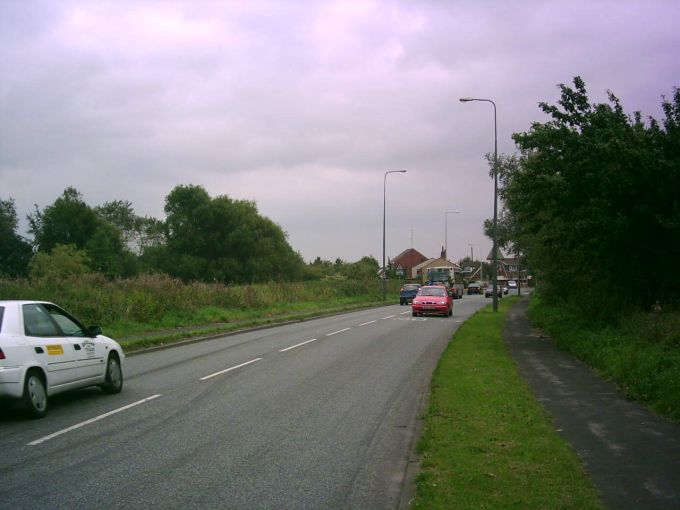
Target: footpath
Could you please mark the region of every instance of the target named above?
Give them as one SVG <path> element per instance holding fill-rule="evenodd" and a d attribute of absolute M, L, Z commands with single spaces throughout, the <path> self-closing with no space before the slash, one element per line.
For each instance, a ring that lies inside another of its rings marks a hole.
<path fill-rule="evenodd" d="M 570 443 L 583 462 L 605 505 L 612 509 L 680 509 L 680 426 L 655 415 L 641 405 L 628 401 L 616 385 L 602 379 L 590 368 L 566 352 L 559 350 L 551 339 L 532 329 L 526 315 L 529 300 L 525 299 L 511 308 L 504 330 L 504 338 L 523 376 L 546 411 L 553 418 L 555 427 L 559 434 Z"/>

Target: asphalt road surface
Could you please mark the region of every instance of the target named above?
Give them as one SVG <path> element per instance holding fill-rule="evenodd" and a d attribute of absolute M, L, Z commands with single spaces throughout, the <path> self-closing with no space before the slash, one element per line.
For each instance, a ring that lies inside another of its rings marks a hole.
<path fill-rule="evenodd" d="M 93 388 L 53 397 L 47 418 L 27 421 L 18 411 L 4 409 L 0 421 L 0 508 L 100 508 L 277 508 L 396 508 L 399 503 L 418 413 L 436 363 L 456 328 L 475 311 L 491 301 L 480 296 L 467 296 L 454 302 L 454 317 L 411 317 L 410 307 L 395 305 L 230 336 L 127 358 L 124 392 L 111 396 Z"/>

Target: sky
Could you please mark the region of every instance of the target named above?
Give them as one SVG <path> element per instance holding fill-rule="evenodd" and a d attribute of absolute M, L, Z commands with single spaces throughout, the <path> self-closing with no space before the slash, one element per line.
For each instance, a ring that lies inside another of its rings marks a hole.
<path fill-rule="evenodd" d="M 26 214 L 49 205 L 69 186 L 75 187 L 91 207 L 115 200 L 130 200 L 137 215 L 164 218 L 164 199 L 176 185 L 201 185 L 211 194 L 255 201 L 260 212 L 282 226 L 292 247 L 307 261 L 317 258 L 355 261 L 366 255 L 382 260 L 383 196 L 386 200 L 386 257 L 392 257 L 412 246 L 428 257 L 438 257 L 446 238 L 450 260 L 489 254 L 492 242 L 483 235 L 483 220 L 493 216 L 493 184 L 484 155 L 494 151 L 494 112 L 490 102 L 460 103 L 460 97 L 492 99 L 497 105 L 498 153 L 507 155 L 517 151 L 510 136 L 547 120 L 537 103 L 557 103 L 560 83 L 571 84 L 575 75 L 584 78 L 591 102 L 606 102 L 609 89 L 620 99 L 626 112 L 662 119 L 661 100 L 680 85 L 680 4 L 677 0 L 547 1 L 367 1 L 0 0 L 0 200 L 14 199 L 20 219 L 20 234 L 27 235 Z"/>

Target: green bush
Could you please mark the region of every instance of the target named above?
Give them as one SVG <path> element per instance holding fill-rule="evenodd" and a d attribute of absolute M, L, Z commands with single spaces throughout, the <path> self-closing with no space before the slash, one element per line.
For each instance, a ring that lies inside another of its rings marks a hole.
<path fill-rule="evenodd" d="M 619 385 L 630 397 L 646 404 L 659 413 L 675 421 L 680 421 L 680 312 L 673 309 L 647 312 L 642 311 L 623 313 L 615 320 L 607 323 L 586 322 L 577 310 L 549 304 L 535 296 L 532 300 L 529 311 L 532 321 L 551 335 L 560 347 L 571 352 Z"/>
<path fill-rule="evenodd" d="M 380 299 L 379 282 L 375 280 L 322 280 L 302 282 L 275 282 L 247 285 L 226 285 L 218 283 L 185 282 L 165 275 L 156 274 L 110 280 L 99 274 L 86 274 L 71 278 L 0 279 L 0 299 L 23 299 L 53 301 L 90 324 L 110 325 L 122 321 L 145 323 L 155 323 L 168 316 L 181 323 L 192 323 L 200 310 L 211 307 L 221 309 L 246 310 L 264 310 L 308 303 L 324 303 L 351 298 L 360 298 L 366 301 L 376 301 Z M 392 283 L 389 290 L 394 293 L 396 284 Z"/>

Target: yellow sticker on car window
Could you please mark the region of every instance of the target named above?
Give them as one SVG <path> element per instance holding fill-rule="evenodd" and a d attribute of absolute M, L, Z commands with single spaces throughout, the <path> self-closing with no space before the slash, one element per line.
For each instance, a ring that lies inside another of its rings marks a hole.
<path fill-rule="evenodd" d="M 47 349 L 48 355 L 63 355 L 64 351 L 62 345 L 46 345 Z"/>

